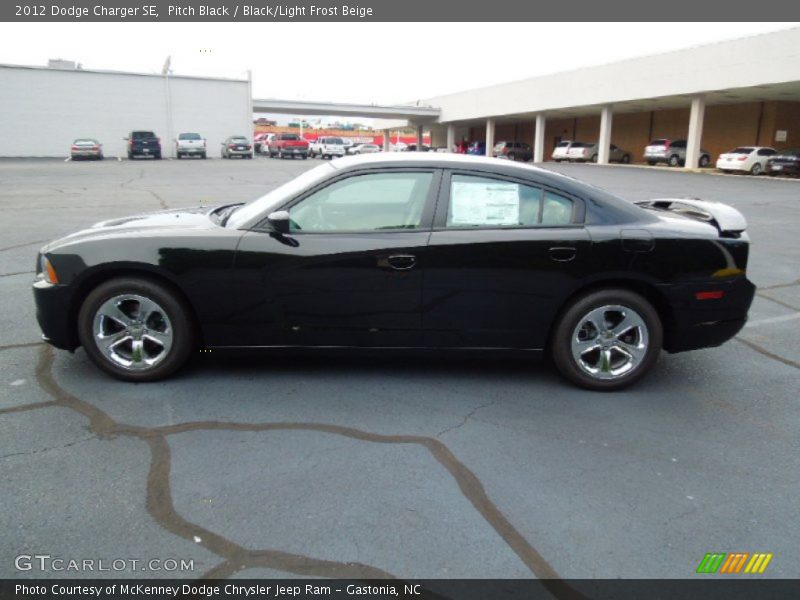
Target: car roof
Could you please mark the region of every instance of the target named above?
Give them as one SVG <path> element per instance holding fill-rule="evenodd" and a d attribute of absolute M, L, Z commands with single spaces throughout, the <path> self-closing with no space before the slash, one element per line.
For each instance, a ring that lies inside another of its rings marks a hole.
<path fill-rule="evenodd" d="M 427 166 L 443 168 L 453 167 L 457 168 L 488 167 L 505 171 L 519 171 L 520 175 L 529 175 L 533 173 L 554 175 L 554 172 L 534 166 L 499 159 L 473 155 L 449 153 L 406 152 L 408 153 L 388 153 L 376 155 L 349 156 L 334 160 L 331 164 L 338 169 L 343 169 L 362 166 L 376 167 L 385 166 L 398 166 L 402 164 L 408 164 L 414 166 Z"/>

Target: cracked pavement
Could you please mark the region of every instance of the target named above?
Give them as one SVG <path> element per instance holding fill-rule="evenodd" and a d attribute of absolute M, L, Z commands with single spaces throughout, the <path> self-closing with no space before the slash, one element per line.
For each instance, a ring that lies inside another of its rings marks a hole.
<path fill-rule="evenodd" d="M 82 350 L 73 355 L 40 344 L 30 289 L 34 259 L 41 242 L 101 220 L 144 211 L 251 199 L 318 162 L 259 159 L 251 161 L 152 161 L 80 163 L 40 160 L 0 160 L 2 235 L 0 249 L 0 460 L 5 485 L 0 492 L 0 577 L 59 577 L 65 573 L 16 572 L 13 557 L 38 551 L 65 558 L 175 558 L 195 561 L 192 572 L 136 571 L 109 574 L 136 577 L 334 576 L 352 578 L 545 577 L 556 598 L 580 597 L 559 578 L 608 577 L 688 577 L 708 550 L 774 552 L 769 577 L 800 577 L 800 528 L 795 519 L 800 489 L 800 413 L 798 409 L 800 250 L 796 243 L 800 182 L 588 165 L 547 165 L 633 199 L 688 194 L 730 202 L 747 216 L 752 242 L 749 275 L 759 288 L 748 325 L 736 340 L 716 349 L 662 356 L 654 372 L 632 390 L 615 394 L 588 393 L 568 386 L 548 365 L 506 360 L 255 355 L 200 355 L 178 377 L 161 383 L 134 385 L 111 380 L 92 367 Z"/>

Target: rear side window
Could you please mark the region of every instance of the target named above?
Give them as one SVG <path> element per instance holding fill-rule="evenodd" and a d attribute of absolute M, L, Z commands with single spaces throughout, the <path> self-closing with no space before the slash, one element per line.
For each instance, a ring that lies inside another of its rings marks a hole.
<path fill-rule="evenodd" d="M 686 140 L 678 140 L 673 142 L 672 141 L 671 147 L 676 148 L 685 148 L 687 144 Z"/>
<path fill-rule="evenodd" d="M 757 155 L 760 156 L 771 156 L 777 153 L 776 152 L 775 150 L 770 148 L 763 148 L 758 150 Z"/>
<path fill-rule="evenodd" d="M 446 224 L 447 228 L 489 227 L 521 227 L 567 225 L 573 222 L 573 203 L 570 199 L 534 186 L 485 177 L 454 174 L 451 179 L 450 194 Z"/>

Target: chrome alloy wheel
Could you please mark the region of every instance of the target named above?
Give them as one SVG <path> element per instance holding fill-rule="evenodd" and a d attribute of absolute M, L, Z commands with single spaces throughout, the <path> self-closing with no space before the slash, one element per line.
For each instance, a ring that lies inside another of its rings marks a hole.
<path fill-rule="evenodd" d="M 125 369 L 137 371 L 150 369 L 164 360 L 168 354 L 173 344 L 173 327 L 164 309 L 151 299 L 135 294 L 121 294 L 113 297 L 104 302 L 95 314 L 93 329 L 94 341 L 107 360 Z"/>
<path fill-rule="evenodd" d="M 631 308 L 620 305 L 606 305 L 592 310 L 580 319 L 573 331 L 571 339 L 571 350 L 573 358 L 581 370 L 597 379 L 606 380 L 616 379 L 636 369 L 644 359 L 648 349 L 649 338 L 647 326 L 641 316 Z"/>

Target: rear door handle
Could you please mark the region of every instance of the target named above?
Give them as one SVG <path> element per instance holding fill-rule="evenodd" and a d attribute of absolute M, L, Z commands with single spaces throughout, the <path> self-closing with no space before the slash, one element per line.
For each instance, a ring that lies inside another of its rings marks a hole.
<path fill-rule="evenodd" d="M 383 258 L 379 258 L 378 262 L 378 266 L 391 268 L 395 270 L 408 270 L 414 267 L 416 263 L 416 257 L 413 255 L 407 255 L 404 254 L 400 255 L 393 255 Z"/>
<path fill-rule="evenodd" d="M 552 260 L 559 262 L 567 262 L 575 259 L 577 253 L 576 248 L 572 247 L 551 247 L 549 250 L 549 254 Z"/>

